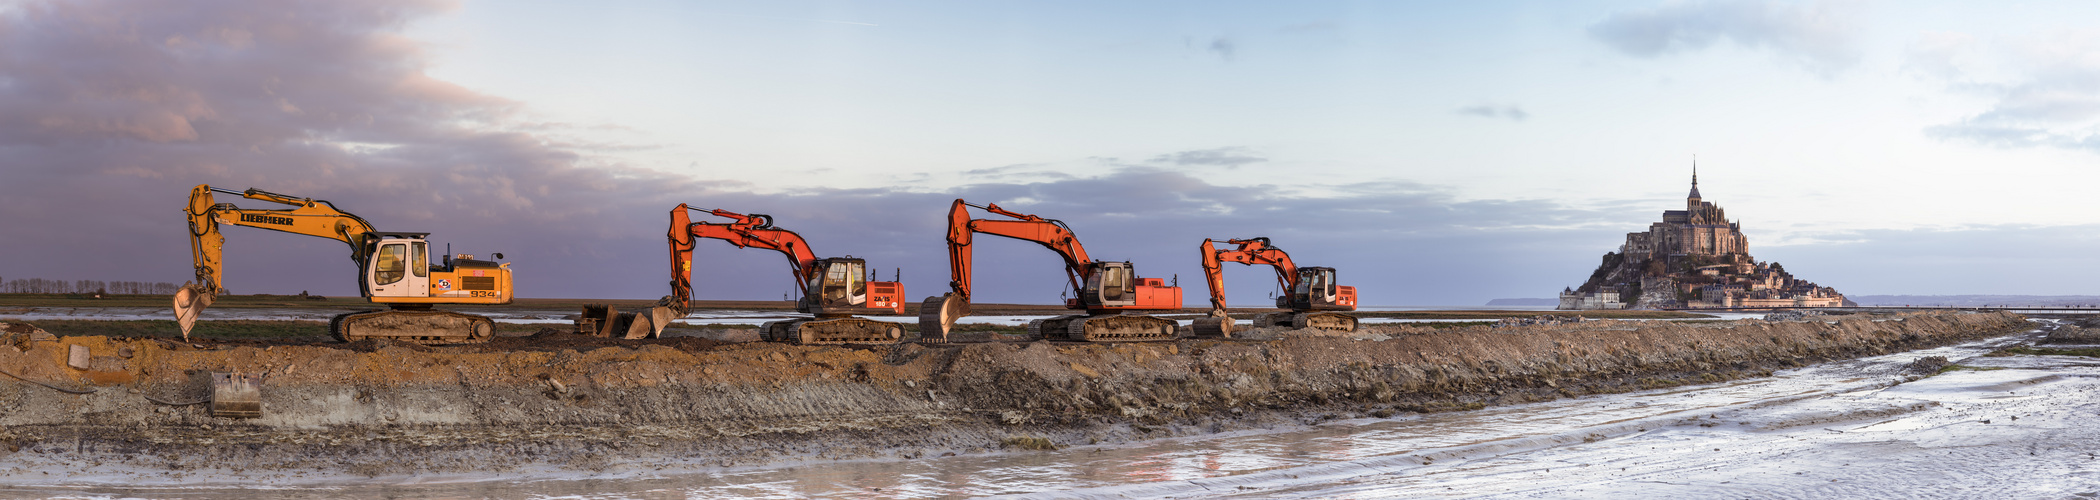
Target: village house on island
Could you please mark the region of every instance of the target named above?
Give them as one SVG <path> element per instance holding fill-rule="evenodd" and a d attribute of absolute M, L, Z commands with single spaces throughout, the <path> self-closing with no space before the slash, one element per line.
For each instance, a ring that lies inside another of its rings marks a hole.
<path fill-rule="evenodd" d="M 1728 221 L 1722 208 L 1701 198 L 1695 167 L 1685 210 L 1668 210 L 1644 232 L 1628 233 L 1619 251 L 1604 254 L 1602 263 L 1580 287 L 1565 290 L 1559 295 L 1559 310 L 1767 307 L 1830 307 L 1850 304 L 1836 290 L 1793 277 L 1777 263 L 1758 262 L 1749 255 L 1747 241 L 1737 222 Z"/>

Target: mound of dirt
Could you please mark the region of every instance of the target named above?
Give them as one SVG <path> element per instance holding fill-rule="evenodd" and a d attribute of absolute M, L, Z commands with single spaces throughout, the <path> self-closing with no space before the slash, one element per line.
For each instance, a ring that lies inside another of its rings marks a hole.
<path fill-rule="evenodd" d="M 567 330 L 548 328 L 526 337 L 498 337 L 485 343 L 448 347 L 444 349 L 468 349 L 478 352 L 550 352 L 566 350 L 584 350 L 602 348 L 638 348 L 644 346 L 664 346 L 687 352 L 701 352 L 731 344 L 718 340 L 696 337 L 670 337 L 632 340 L 582 335 Z"/>
<path fill-rule="evenodd" d="M 2061 325 L 2050 331 L 2038 344 L 2073 345 L 2085 345 L 2100 344 L 2100 325 L 2090 326 L 2080 326 L 2093 321 L 2075 321 L 2070 324 Z"/>
<path fill-rule="evenodd" d="M 236 464 L 256 470 L 345 471 L 373 474 L 563 467 L 602 470 L 651 461 L 730 465 L 968 453 L 1011 447 L 1016 435 L 1041 448 L 1254 428 L 1270 422 L 1409 411 L 1441 411 L 1748 377 L 1814 362 L 1928 347 L 2026 330 L 2030 324 L 2015 314 L 1932 313 L 1889 318 L 1848 317 L 1841 322 L 1736 322 L 1694 325 L 1635 321 L 1588 321 L 1573 324 L 1439 329 L 1374 324 L 1351 336 L 1301 331 L 1272 332 L 1275 340 L 1204 339 L 1143 343 L 1012 342 L 877 346 L 808 346 L 681 337 L 633 341 L 553 333 L 460 346 L 431 347 L 376 341 L 367 344 L 259 345 L 71 336 L 18 348 L 0 347 L 0 363 L 26 378 L 58 386 L 97 389 L 82 396 L 0 379 L 0 442 L 37 453 L 0 453 L 0 471 L 10 466 L 92 464 L 170 470 Z M 263 417 L 243 420 L 215 418 L 202 406 L 167 406 L 147 400 L 191 401 L 209 394 L 214 371 L 261 375 Z M 76 344 L 92 354 L 89 371 L 65 366 L 65 354 Z"/>

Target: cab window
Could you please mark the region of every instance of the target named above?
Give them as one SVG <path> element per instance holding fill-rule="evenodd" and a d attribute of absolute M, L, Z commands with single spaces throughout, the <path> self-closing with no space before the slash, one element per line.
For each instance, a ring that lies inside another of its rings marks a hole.
<path fill-rule="evenodd" d="M 848 275 L 848 266 L 840 264 L 834 264 L 826 267 L 823 291 L 825 303 L 833 303 L 846 299 L 851 286 L 850 279 Z"/>
<path fill-rule="evenodd" d="M 856 262 L 846 265 L 848 275 L 849 303 L 860 304 L 864 302 L 866 293 L 865 271 L 864 264 Z"/>
<path fill-rule="evenodd" d="M 427 253 L 427 242 L 413 242 L 412 247 L 409 268 L 417 277 L 427 277 L 429 272 L 429 263 Z"/>
<path fill-rule="evenodd" d="M 1105 300 L 1120 300 L 1124 298 L 1128 279 L 1126 269 L 1118 267 L 1107 268 L 1103 275 L 1101 293 Z"/>
<path fill-rule="evenodd" d="M 391 284 L 404 279 L 406 246 L 401 244 L 388 244 L 382 246 L 376 258 L 375 267 L 375 276 L 379 285 Z"/>

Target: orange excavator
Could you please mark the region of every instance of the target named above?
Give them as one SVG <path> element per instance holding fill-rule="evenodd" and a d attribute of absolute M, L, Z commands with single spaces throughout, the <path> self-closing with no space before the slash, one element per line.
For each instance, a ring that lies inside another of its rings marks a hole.
<path fill-rule="evenodd" d="M 1196 335 L 1210 337 L 1229 337 L 1234 323 L 1225 313 L 1227 307 L 1223 286 L 1221 262 L 1234 262 L 1250 265 L 1270 265 L 1276 271 L 1278 283 L 1286 293 L 1277 297 L 1276 306 L 1290 312 L 1266 313 L 1255 318 L 1252 327 L 1266 327 L 1313 328 L 1346 332 L 1357 330 L 1358 317 L 1332 311 L 1355 311 L 1357 302 L 1356 287 L 1336 285 L 1334 268 L 1324 267 L 1298 267 L 1283 249 L 1272 246 L 1268 238 L 1258 237 L 1249 239 L 1232 239 L 1224 242 L 1238 247 L 1230 250 L 1218 250 L 1212 239 L 1205 239 L 1201 246 L 1202 261 L 1212 305 L 1210 317 L 1197 320 L 1192 325 Z"/>
<path fill-rule="evenodd" d="M 173 311 L 185 339 L 203 310 L 224 292 L 223 236 L 220 225 L 243 226 L 331 239 L 346 243 L 358 268 L 361 293 L 371 303 L 388 305 L 388 310 L 361 311 L 335 316 L 331 321 L 330 332 L 346 341 L 381 338 L 425 344 L 483 343 L 493 338 L 494 321 L 484 316 L 434 309 L 438 305 L 501 305 L 513 303 L 511 264 L 473 259 L 471 255 L 444 256 L 441 263 L 433 265 L 426 233 L 378 232 L 364 218 L 336 209 L 331 202 L 252 189 L 234 191 L 200 184 L 191 191 L 186 211 L 196 279 L 182 288 L 173 296 Z M 291 207 L 275 209 L 245 208 L 215 201 L 215 192 Z"/>
<path fill-rule="evenodd" d="M 1143 311 L 1178 310 L 1182 305 L 1181 288 L 1167 285 L 1158 278 L 1138 278 L 1129 262 L 1093 261 L 1069 228 L 1061 221 L 1005 210 L 994 204 L 978 206 L 957 198 L 951 207 L 948 238 L 952 292 L 925 300 L 920 309 L 921 342 L 946 341 L 956 319 L 970 314 L 973 238 L 977 232 L 1038 243 L 1058 253 L 1064 260 L 1071 289 L 1077 291 L 1077 297 L 1065 300 L 1065 307 L 1086 313 L 1033 320 L 1028 325 L 1028 332 L 1034 338 L 1095 341 L 1147 341 L 1175 339 L 1178 327 L 1176 321 L 1145 315 Z M 967 208 L 972 207 L 1013 219 L 972 219 Z"/>
<path fill-rule="evenodd" d="M 894 343 L 902 340 L 902 324 L 854 317 L 873 314 L 902 315 L 905 311 L 903 287 L 899 283 L 873 281 L 864 259 L 852 257 L 815 258 L 806 241 L 794 231 L 773 227 L 772 216 L 760 214 L 747 215 L 718 209 L 705 211 L 711 215 L 732 219 L 729 223 L 692 222 L 689 211 L 699 211 L 683 203 L 671 211 L 671 225 L 668 234 L 672 265 L 672 294 L 661 299 L 660 307 L 670 307 L 672 317 L 684 317 L 691 301 L 692 254 L 697 240 L 703 238 L 724 240 L 740 248 L 747 247 L 775 250 L 789 257 L 792 273 L 803 291 L 796 308 L 815 317 L 769 322 L 761 326 L 761 339 L 806 344 L 850 344 Z"/>

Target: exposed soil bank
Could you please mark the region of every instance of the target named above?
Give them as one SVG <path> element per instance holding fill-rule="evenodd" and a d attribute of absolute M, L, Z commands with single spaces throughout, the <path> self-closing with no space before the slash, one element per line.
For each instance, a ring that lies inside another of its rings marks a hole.
<path fill-rule="evenodd" d="M 2002 313 L 1930 313 L 1887 318 L 1849 318 L 1837 323 L 1744 321 L 1701 325 L 1606 321 L 1502 329 L 1369 326 L 1355 337 L 1279 334 L 1277 340 L 1197 340 L 1140 344 L 1003 343 L 855 348 L 721 343 L 688 337 L 609 347 L 578 340 L 566 348 L 519 349 L 496 345 L 437 348 L 384 344 L 194 346 L 159 340 L 64 337 L 54 341 L 11 341 L 0 347 L 0 367 L 31 380 L 98 391 L 79 396 L 0 377 L 0 476 L 56 467 L 167 470 L 313 471 L 373 475 L 556 467 L 597 471 L 676 466 L 757 465 L 806 460 L 912 458 L 939 454 L 1133 440 L 1403 411 L 1439 411 L 1747 377 L 1814 362 L 1942 345 L 2029 329 L 2023 317 Z M 200 406 L 161 406 L 144 397 L 184 403 L 204 398 L 215 370 L 264 374 L 262 419 L 214 419 Z M 92 355 L 87 371 L 65 366 L 69 345 L 86 346 Z"/>

